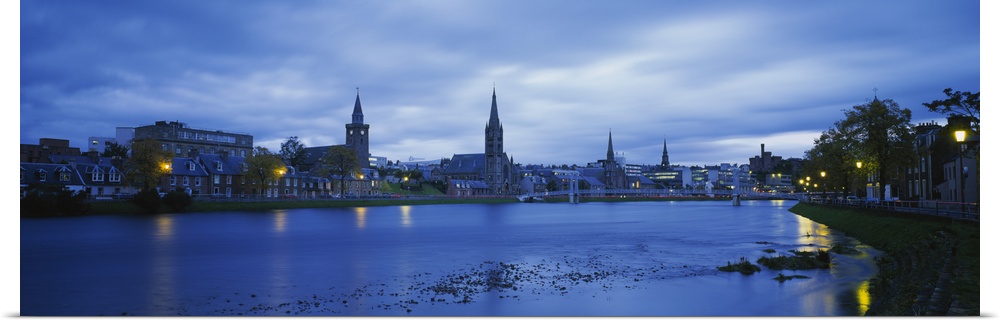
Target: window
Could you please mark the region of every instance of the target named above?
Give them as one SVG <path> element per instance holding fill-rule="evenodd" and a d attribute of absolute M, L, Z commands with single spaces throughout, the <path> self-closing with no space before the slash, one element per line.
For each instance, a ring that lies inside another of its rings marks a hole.
<path fill-rule="evenodd" d="M 68 181 L 70 180 L 70 176 L 69 172 L 65 171 L 60 171 L 62 172 L 59 172 L 60 177 L 60 181 Z"/>
<path fill-rule="evenodd" d="M 291 184 L 290 185 L 290 180 L 289 178 L 285 178 L 285 186 L 290 186 Z"/>
<path fill-rule="evenodd" d="M 194 171 L 195 169 L 195 163 L 191 162 L 189 162 L 188 165 L 190 167 L 188 167 L 190 171 Z"/>
<path fill-rule="evenodd" d="M 190 177 L 188 176 L 184 176 L 182 179 L 183 185 L 185 186 L 189 186 L 190 182 Z"/>
<path fill-rule="evenodd" d="M 218 195 L 220 191 L 219 188 L 220 187 L 214 187 L 213 190 L 213 194 Z"/>
<path fill-rule="evenodd" d="M 232 175 L 227 175 L 226 180 L 226 184 L 232 184 Z"/>
<path fill-rule="evenodd" d="M 216 185 L 220 183 L 220 175 L 216 174 L 214 175 L 213 176 L 213 184 L 217 184 Z"/>
<path fill-rule="evenodd" d="M 215 164 L 217 164 L 217 168 L 216 166 L 217 171 L 222 171 L 223 169 L 223 163 L 220 161 L 219 161 Z"/>
<path fill-rule="evenodd" d="M 181 149 L 182 149 L 181 145 L 177 145 L 175 148 L 175 154 L 180 155 L 181 153 Z"/>
<path fill-rule="evenodd" d="M 109 175 L 109 181 L 112 182 L 120 182 L 121 180 L 121 173 L 116 170 L 112 169 L 112 170 Z"/>
<path fill-rule="evenodd" d="M 97 169 L 92 175 L 92 180 L 96 182 L 103 182 L 104 180 L 104 174 L 101 170 Z"/>
<path fill-rule="evenodd" d="M 227 187 L 226 190 L 226 197 L 231 197 L 231 187 Z"/>
<path fill-rule="evenodd" d="M 176 176 L 172 175 L 171 174 L 169 181 L 169 182 L 171 186 L 175 186 L 176 184 Z"/>
<path fill-rule="evenodd" d="M 201 177 L 195 177 L 195 186 L 201 186 Z"/>
<path fill-rule="evenodd" d="M 39 181 L 41 181 L 43 182 L 47 180 L 47 172 L 46 174 L 43 170 L 42 172 L 39 172 L 38 175 Z"/>

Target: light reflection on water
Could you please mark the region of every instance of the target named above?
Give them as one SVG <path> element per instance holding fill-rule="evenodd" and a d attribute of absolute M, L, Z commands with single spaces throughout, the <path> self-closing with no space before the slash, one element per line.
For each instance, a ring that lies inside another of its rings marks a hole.
<path fill-rule="evenodd" d="M 751 276 L 720 272 L 714 267 L 742 257 L 757 259 L 766 247 L 780 250 L 822 248 L 851 241 L 824 226 L 786 212 L 793 203 L 782 201 L 747 201 L 739 208 L 727 203 L 702 202 L 473 205 L 442 205 L 283 210 L 270 212 L 161 215 L 151 219 L 154 225 L 147 238 L 130 224 L 146 221 L 123 217 L 96 217 L 40 221 L 22 220 L 22 315 L 116 315 L 126 311 L 138 315 L 404 315 L 437 316 L 470 315 L 535 316 L 539 315 L 720 316 L 814 316 L 863 314 L 870 302 L 866 282 L 875 272 L 869 255 L 834 258 L 839 264 L 829 271 L 765 271 Z M 499 262 L 518 265 L 517 275 L 539 277 L 518 282 L 519 290 L 492 290 L 472 295 L 472 302 L 459 304 L 429 301 L 430 295 L 419 292 L 453 275 L 470 275 L 484 266 L 495 269 Z M 99 300 L 88 293 L 116 284 L 110 277 L 125 278 L 111 289 L 146 295 L 147 303 L 131 303 L 126 296 L 117 301 Z M 52 230 L 51 226 L 77 227 L 99 220 L 114 224 L 104 231 L 109 249 L 93 248 L 92 230 Z M 567 274 L 615 273 L 592 282 L 564 280 Z M 778 283 L 771 279 L 778 274 L 803 274 L 811 278 Z M 54 280 L 78 282 L 80 290 L 70 290 L 54 284 Z M 54 308 L 36 306 L 53 300 L 65 306 Z M 47 243 L 57 234 L 65 244 Z M 92 275 L 110 278 L 87 281 Z"/>
<path fill-rule="evenodd" d="M 411 205 L 403 205 L 398 208 L 400 208 L 401 216 L 401 225 L 404 227 L 410 227 L 412 224 L 410 214 Z"/>
<path fill-rule="evenodd" d="M 356 223 L 356 227 L 360 229 L 361 229 L 365 228 L 366 222 L 367 207 L 357 207 L 353 209 L 355 210 Z"/>

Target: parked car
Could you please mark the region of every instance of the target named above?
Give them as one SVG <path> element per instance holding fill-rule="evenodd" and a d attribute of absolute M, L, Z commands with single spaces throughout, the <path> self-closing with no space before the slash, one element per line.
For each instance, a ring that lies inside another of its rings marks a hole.
<path fill-rule="evenodd" d="M 860 200 L 857 196 L 847 196 L 846 198 L 846 202 L 849 204 L 857 204 L 861 201 Z"/>

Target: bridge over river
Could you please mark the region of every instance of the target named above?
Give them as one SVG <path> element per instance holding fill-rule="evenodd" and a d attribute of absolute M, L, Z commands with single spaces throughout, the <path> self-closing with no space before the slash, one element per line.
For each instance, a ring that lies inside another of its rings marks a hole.
<path fill-rule="evenodd" d="M 518 199 L 522 201 L 530 201 L 540 199 L 569 197 L 571 203 L 579 202 L 579 198 L 594 197 L 697 197 L 701 196 L 708 197 L 732 197 L 735 190 L 720 189 L 716 190 L 694 189 L 582 189 L 574 190 L 563 190 L 531 193 L 518 196 Z M 784 193 L 736 192 L 741 199 L 791 199 L 796 200 L 800 198 L 797 194 Z"/>

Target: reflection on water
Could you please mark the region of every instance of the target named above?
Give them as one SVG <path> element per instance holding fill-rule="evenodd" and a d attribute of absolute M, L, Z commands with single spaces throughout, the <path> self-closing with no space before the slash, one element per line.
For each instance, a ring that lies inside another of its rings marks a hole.
<path fill-rule="evenodd" d="M 157 230 L 155 236 L 160 240 L 170 240 L 173 236 L 173 218 L 169 215 L 161 215 L 156 218 L 156 226 Z"/>
<path fill-rule="evenodd" d="M 404 206 L 400 206 L 401 216 L 401 225 L 404 227 L 409 227 L 412 225 L 411 221 L 410 212 L 411 206 L 407 205 L 402 205 Z"/>
<path fill-rule="evenodd" d="M 274 231 L 278 233 L 283 233 L 286 229 L 286 220 L 287 212 L 284 210 L 276 210 L 274 216 Z"/>
<path fill-rule="evenodd" d="M 357 207 L 353 209 L 355 210 L 356 226 L 357 228 L 361 229 L 365 228 L 366 222 L 367 207 Z"/>
<path fill-rule="evenodd" d="M 870 298 L 871 296 L 868 289 L 869 287 L 869 281 L 865 279 L 858 287 L 856 293 L 859 306 L 859 313 L 863 314 L 867 312 L 870 307 L 871 300 Z"/>
<path fill-rule="evenodd" d="M 818 247 L 826 247 L 828 248 L 832 246 L 831 234 L 830 229 L 826 226 L 803 217 L 799 216 L 795 218 L 798 220 L 799 243 L 803 245 L 808 245 L 812 244 Z"/>
<path fill-rule="evenodd" d="M 175 291 L 174 271 L 176 266 L 173 255 L 174 249 L 172 238 L 174 237 L 174 224 L 172 216 L 168 215 L 161 215 L 156 218 L 156 230 L 155 234 L 156 239 L 153 251 L 150 275 L 150 281 L 152 282 L 150 299 L 151 307 L 154 311 L 153 315 L 167 315 L 174 314 L 166 311 L 174 307 L 174 302 L 176 298 Z"/>

